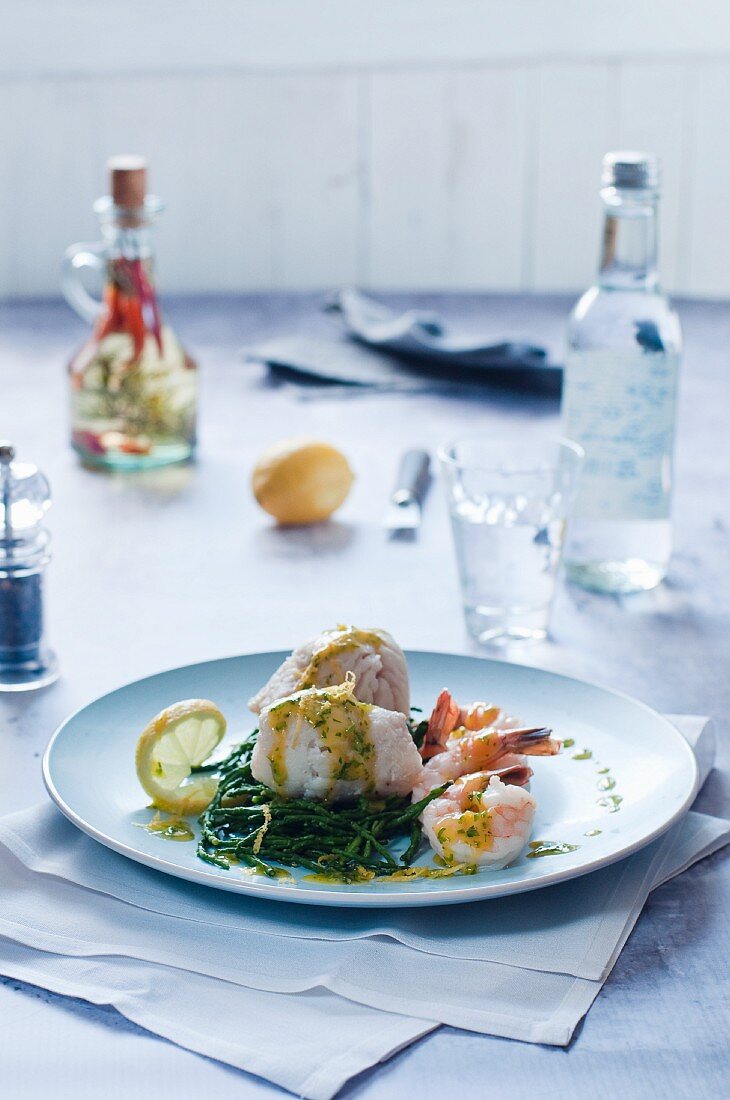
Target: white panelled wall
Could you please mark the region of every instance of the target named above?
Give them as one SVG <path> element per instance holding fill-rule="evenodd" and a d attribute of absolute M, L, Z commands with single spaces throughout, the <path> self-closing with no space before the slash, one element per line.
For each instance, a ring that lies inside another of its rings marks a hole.
<path fill-rule="evenodd" d="M 602 154 L 609 148 L 638 147 L 656 150 L 664 165 L 662 268 L 665 285 L 675 293 L 730 297 L 730 222 L 725 195 L 730 188 L 730 15 L 723 15 L 724 27 L 689 42 L 679 15 L 674 40 L 664 34 L 655 50 L 652 20 L 637 30 L 639 45 L 606 31 L 598 45 L 573 31 L 554 41 L 518 23 L 550 7 L 585 18 L 587 0 L 542 4 L 518 0 L 507 6 L 486 0 L 479 11 L 467 0 L 391 1 L 392 33 L 403 37 L 400 53 L 386 36 L 382 64 L 372 41 L 338 25 L 323 47 L 316 14 L 332 10 L 327 0 L 299 0 L 315 21 L 318 52 L 295 50 L 292 21 L 277 46 L 274 23 L 263 40 L 235 50 L 225 35 L 253 5 L 128 0 L 147 28 L 144 56 L 139 58 L 121 33 L 118 52 L 106 38 L 103 65 L 68 29 L 101 18 L 99 8 L 82 0 L 28 0 L 23 7 L 0 0 L 0 17 L 11 46 L 0 61 L 0 297 L 56 294 L 60 256 L 68 243 L 97 236 L 90 203 L 104 188 L 104 161 L 113 152 L 142 151 L 151 161 L 151 183 L 168 205 L 159 229 L 160 277 L 168 292 L 328 287 L 348 283 L 384 288 L 580 290 L 592 279 L 598 252 L 600 206 L 597 195 Z M 398 20 L 410 13 L 475 21 L 473 39 L 453 33 L 440 51 L 433 37 L 414 46 Z M 205 10 L 207 30 L 220 19 L 220 36 L 201 40 L 200 62 L 196 64 L 192 18 Z M 33 33 L 31 15 L 47 29 L 35 50 L 23 51 L 23 17 Z M 148 37 L 185 30 L 184 41 L 151 52 Z M 68 21 L 60 41 L 48 21 L 65 12 Z M 502 28 L 499 43 L 489 38 L 489 12 Z M 115 21 L 123 17 L 117 5 L 102 5 Z M 269 0 L 285 19 L 286 0 Z M 684 6 L 703 19 L 702 3 Z M 638 0 L 626 10 L 653 7 Z"/>

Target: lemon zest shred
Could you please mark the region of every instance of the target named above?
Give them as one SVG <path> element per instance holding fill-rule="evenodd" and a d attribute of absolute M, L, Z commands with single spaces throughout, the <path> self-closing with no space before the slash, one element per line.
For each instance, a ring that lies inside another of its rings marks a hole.
<path fill-rule="evenodd" d="M 257 831 L 253 844 L 252 850 L 254 855 L 258 855 L 266 832 L 268 828 L 272 818 L 271 810 L 269 804 L 262 804 L 262 810 L 264 817 L 264 822 Z"/>

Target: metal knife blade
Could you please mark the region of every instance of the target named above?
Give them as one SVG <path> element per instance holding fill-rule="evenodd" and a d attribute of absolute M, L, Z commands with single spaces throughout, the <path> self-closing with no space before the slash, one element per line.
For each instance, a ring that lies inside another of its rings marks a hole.
<path fill-rule="evenodd" d="M 390 499 L 390 507 L 386 516 L 385 526 L 391 533 L 406 532 L 415 533 L 420 526 L 422 506 L 430 479 L 430 458 L 428 452 L 421 450 L 409 450 L 402 457 L 395 486 Z"/>

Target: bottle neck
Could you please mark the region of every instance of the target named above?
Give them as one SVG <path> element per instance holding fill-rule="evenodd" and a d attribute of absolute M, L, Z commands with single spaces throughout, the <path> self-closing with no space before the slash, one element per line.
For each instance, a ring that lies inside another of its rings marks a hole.
<path fill-rule="evenodd" d="M 658 287 L 657 266 L 657 193 L 652 191 L 622 191 L 609 187 L 602 194 L 606 207 L 598 282 L 601 287 L 611 289 L 655 291 Z"/>
<path fill-rule="evenodd" d="M 143 208 L 115 207 L 108 197 L 98 201 L 95 208 L 100 217 L 107 262 L 106 286 L 104 294 L 104 307 L 96 325 L 95 336 L 98 341 L 111 333 L 124 332 L 133 337 L 133 361 L 143 354 L 147 335 L 153 336 L 161 356 L 163 352 L 162 333 L 162 321 L 152 274 L 153 251 L 151 224 L 153 215 L 160 209 L 159 201 L 148 197 Z"/>
<path fill-rule="evenodd" d="M 154 251 L 151 228 L 147 225 L 130 227 L 114 222 L 101 226 L 106 252 L 108 277 L 113 279 L 115 271 L 126 264 L 143 263 L 149 280 L 151 281 L 154 256 Z"/>
<path fill-rule="evenodd" d="M 162 203 L 154 196 L 147 196 L 143 206 L 137 207 L 116 206 L 110 196 L 104 196 L 94 203 L 94 209 L 100 219 L 101 231 L 107 258 L 109 277 L 113 279 L 116 270 L 130 264 L 137 266 L 137 260 L 142 262 L 149 281 L 151 282 L 154 256 L 153 228 L 156 218 L 163 209 Z"/>

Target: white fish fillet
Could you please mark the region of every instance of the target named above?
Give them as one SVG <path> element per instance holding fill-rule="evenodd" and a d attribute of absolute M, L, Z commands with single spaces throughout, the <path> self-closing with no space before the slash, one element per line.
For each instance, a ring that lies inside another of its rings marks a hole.
<path fill-rule="evenodd" d="M 421 774 L 422 763 L 402 713 L 359 702 L 352 693 L 353 685 L 350 681 L 337 687 L 303 690 L 262 710 L 257 741 L 252 755 L 251 766 L 254 777 L 283 796 L 322 799 L 330 801 L 350 800 L 362 794 L 385 795 L 408 795 Z"/>
<path fill-rule="evenodd" d="M 343 682 L 347 673 L 352 671 L 356 678 L 355 694 L 358 700 L 409 715 L 409 683 L 407 666 L 403 652 L 388 632 L 378 629 L 359 630 L 352 627 L 339 627 L 320 634 L 297 647 L 249 702 L 250 709 L 256 713 L 275 702 L 301 689 L 336 685 Z"/>

